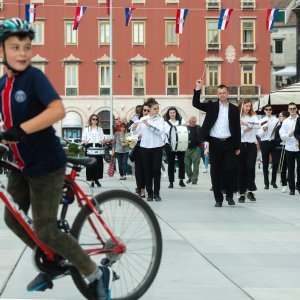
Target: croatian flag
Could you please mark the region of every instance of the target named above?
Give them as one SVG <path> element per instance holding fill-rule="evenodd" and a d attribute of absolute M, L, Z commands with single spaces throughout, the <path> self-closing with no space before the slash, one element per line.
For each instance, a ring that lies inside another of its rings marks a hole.
<path fill-rule="evenodd" d="M 76 8 L 76 12 L 74 20 L 73 29 L 73 30 L 77 30 L 77 29 L 79 25 L 79 23 L 87 7 L 84 6 L 80 6 Z"/>
<path fill-rule="evenodd" d="M 110 0 L 106 0 L 107 11 L 107 15 L 110 15 Z"/>
<path fill-rule="evenodd" d="M 130 8 L 125 8 L 125 14 L 126 22 L 126 26 L 128 26 L 132 17 L 133 11 L 137 8 L 132 7 Z"/>
<path fill-rule="evenodd" d="M 279 9 L 268 9 L 266 19 L 266 30 L 270 31 L 270 29 L 271 31 L 274 25 L 274 22 L 278 14 Z"/>
<path fill-rule="evenodd" d="M 177 9 L 176 18 L 176 26 L 175 30 L 176 34 L 181 34 L 183 32 L 183 28 L 187 14 L 188 14 L 188 9 Z"/>
<path fill-rule="evenodd" d="M 34 22 L 36 18 L 36 9 L 37 5 L 35 4 L 25 4 L 25 17 L 26 21 L 30 23 L 34 23 Z"/>
<path fill-rule="evenodd" d="M 227 28 L 231 14 L 233 10 L 234 9 L 222 9 L 220 15 L 218 25 L 218 29 L 221 30 L 225 30 Z"/>

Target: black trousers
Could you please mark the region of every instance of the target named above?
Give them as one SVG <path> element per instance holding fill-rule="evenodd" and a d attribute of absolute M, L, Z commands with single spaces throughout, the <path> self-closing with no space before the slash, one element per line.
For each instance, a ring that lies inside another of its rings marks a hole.
<path fill-rule="evenodd" d="M 287 165 L 286 154 L 286 150 L 284 149 L 282 153 L 282 148 L 276 148 L 277 154 L 278 159 L 279 157 L 279 161 L 278 168 L 281 169 L 280 175 L 281 179 L 281 182 L 282 186 L 287 186 Z"/>
<path fill-rule="evenodd" d="M 104 178 L 103 177 L 103 156 L 101 155 L 94 156 L 92 155 L 86 155 L 90 157 L 95 157 L 97 160 L 96 164 L 94 166 L 86 168 L 86 180 L 89 181 L 93 181 Z"/>
<path fill-rule="evenodd" d="M 158 195 L 159 196 L 160 189 L 161 173 L 162 157 L 163 149 L 162 147 L 152 148 L 145 148 L 141 147 L 141 155 L 145 173 L 146 191 L 147 189 L 148 196 Z"/>
<path fill-rule="evenodd" d="M 238 157 L 238 172 L 239 190 L 240 194 L 244 194 L 247 190 L 250 191 L 254 191 L 258 188 L 256 188 L 255 179 L 255 173 L 257 153 L 257 148 L 255 143 L 241 143 L 240 154 Z"/>
<path fill-rule="evenodd" d="M 166 153 L 168 161 L 168 174 L 169 182 L 172 183 L 174 182 L 175 159 L 177 157 L 178 160 L 179 172 L 178 178 L 180 179 L 184 179 L 185 177 L 185 167 L 184 160 L 185 152 L 182 151 L 174 152 L 171 148 L 169 143 L 165 144 L 164 149 Z"/>
<path fill-rule="evenodd" d="M 299 156 L 300 154 L 299 152 L 295 152 L 289 151 L 286 150 L 286 154 L 288 173 L 288 178 L 289 188 L 291 191 L 295 191 L 295 164 L 297 160 L 297 187 L 299 187 L 300 185 L 300 160 Z"/>
<path fill-rule="evenodd" d="M 138 190 L 146 188 L 145 187 L 145 172 L 142 160 L 141 151 L 140 147 L 138 147 L 136 151 L 135 166 L 135 175 L 137 187 Z"/>
<path fill-rule="evenodd" d="M 262 160 L 263 164 L 264 184 L 268 186 L 269 184 L 269 159 L 271 154 L 272 160 L 272 175 L 271 184 L 276 183 L 276 179 L 277 175 L 279 161 L 278 156 L 278 151 L 277 153 L 276 148 L 274 145 L 273 141 L 262 141 L 260 145 L 261 146 Z"/>
<path fill-rule="evenodd" d="M 232 139 L 230 138 L 223 140 L 211 137 L 210 136 L 209 143 L 210 156 L 211 170 L 211 179 L 213 188 L 214 196 L 216 202 L 223 202 L 223 197 L 222 188 L 225 189 L 227 197 L 232 198 L 233 196 L 234 188 L 236 180 L 236 157 L 234 148 L 232 143 Z"/>

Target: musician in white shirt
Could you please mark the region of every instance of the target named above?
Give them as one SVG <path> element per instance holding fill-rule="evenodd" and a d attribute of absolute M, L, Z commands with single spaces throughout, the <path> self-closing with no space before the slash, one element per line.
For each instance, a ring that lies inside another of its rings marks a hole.
<path fill-rule="evenodd" d="M 272 116 L 272 106 L 268 104 L 264 107 L 264 111 L 266 116 L 260 120 L 261 127 L 257 133 L 260 139 L 260 145 L 261 149 L 263 166 L 264 182 L 264 189 L 269 189 L 269 159 L 271 154 L 272 160 L 272 175 L 271 184 L 274 188 L 278 188 L 276 181 L 278 166 L 279 160 L 274 142 L 276 128 L 279 124 L 279 120 L 276 117 Z"/>
<path fill-rule="evenodd" d="M 182 188 L 186 186 L 183 181 L 185 178 L 185 168 L 184 161 L 185 151 L 173 151 L 170 145 L 169 138 L 170 140 L 170 131 L 173 126 L 181 125 L 185 123 L 178 111 L 175 107 L 170 107 L 167 111 L 164 116 L 165 122 L 165 127 L 166 143 L 164 147 L 167 156 L 168 162 L 168 168 L 169 188 L 173 188 L 174 179 L 175 165 L 175 159 L 177 156 L 178 162 L 179 172 L 178 176 L 179 180 L 179 184 Z"/>
<path fill-rule="evenodd" d="M 290 195 L 295 195 L 295 162 L 297 159 L 297 155 L 299 155 L 299 148 L 297 144 L 297 140 L 294 135 L 296 122 L 298 117 L 297 112 L 297 107 L 295 103 L 291 102 L 288 106 L 288 110 L 291 115 L 285 120 L 284 120 L 280 129 L 279 132 L 281 138 L 285 143 L 286 156 L 288 172 L 288 180 L 290 192 Z M 297 160 L 297 188 L 300 194 L 300 166 Z"/>
<path fill-rule="evenodd" d="M 165 137 L 164 120 L 159 114 L 159 105 L 154 98 L 150 98 L 147 102 L 150 110 L 148 115 L 143 117 L 137 122 L 132 125 L 133 134 L 140 134 L 141 138 L 140 146 L 142 159 L 144 167 L 145 173 L 146 189 L 148 194 L 147 201 L 161 201 L 160 192 L 161 171 L 163 147 L 165 143 Z"/>
<path fill-rule="evenodd" d="M 253 191 L 257 190 L 255 182 L 255 172 L 257 153 L 257 141 L 256 137 L 257 131 L 260 126 L 259 121 L 252 107 L 252 103 L 250 99 L 243 99 L 237 104 L 240 110 L 241 120 L 241 140 L 240 155 L 238 156 L 239 184 L 239 193 L 240 195 L 238 201 L 244 204 L 246 196 L 251 201 L 256 201 Z"/>

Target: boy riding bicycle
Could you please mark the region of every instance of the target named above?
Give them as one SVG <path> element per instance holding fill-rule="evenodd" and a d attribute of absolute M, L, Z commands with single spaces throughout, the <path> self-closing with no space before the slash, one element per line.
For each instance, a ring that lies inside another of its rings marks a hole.
<path fill-rule="evenodd" d="M 32 48 L 32 41 L 34 37 L 34 31 L 28 22 L 19 18 L 12 18 L 4 21 L 0 26 L 0 54 L 7 69 L 7 73 L 0 80 L 0 115 L 6 130 L 2 135 L 4 142 L 8 142 L 13 153 L 17 164 L 21 171 L 12 171 L 9 176 L 7 190 L 22 210 L 27 213 L 31 204 L 33 222 L 35 233 L 38 239 L 54 250 L 58 254 L 67 259 L 90 283 L 91 299 L 103 300 L 110 299 L 110 292 L 108 288 L 112 279 L 112 272 L 110 268 L 105 266 L 98 267 L 83 250 L 74 238 L 58 229 L 57 222 L 57 213 L 62 194 L 66 164 L 66 158 L 63 150 L 52 126 L 56 122 L 64 118 L 65 112 L 61 99 L 45 75 L 38 69 L 31 66 Z M 8 227 L 32 249 L 37 245 L 13 216 L 6 207 L 5 212 L 5 221 Z M 51 274 L 41 273 L 27 285 L 27 291 L 42 291 L 53 286 L 52 281 L 56 277 Z"/>

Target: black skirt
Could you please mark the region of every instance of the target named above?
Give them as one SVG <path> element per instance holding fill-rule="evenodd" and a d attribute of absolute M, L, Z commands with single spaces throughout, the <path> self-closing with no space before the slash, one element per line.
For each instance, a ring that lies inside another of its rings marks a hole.
<path fill-rule="evenodd" d="M 94 157 L 97 159 L 97 163 L 94 166 L 86 168 L 86 180 L 89 181 L 93 181 L 98 180 L 103 178 L 103 156 L 101 155 L 95 155 L 97 156 L 89 155 L 85 155 L 89 157 Z"/>

